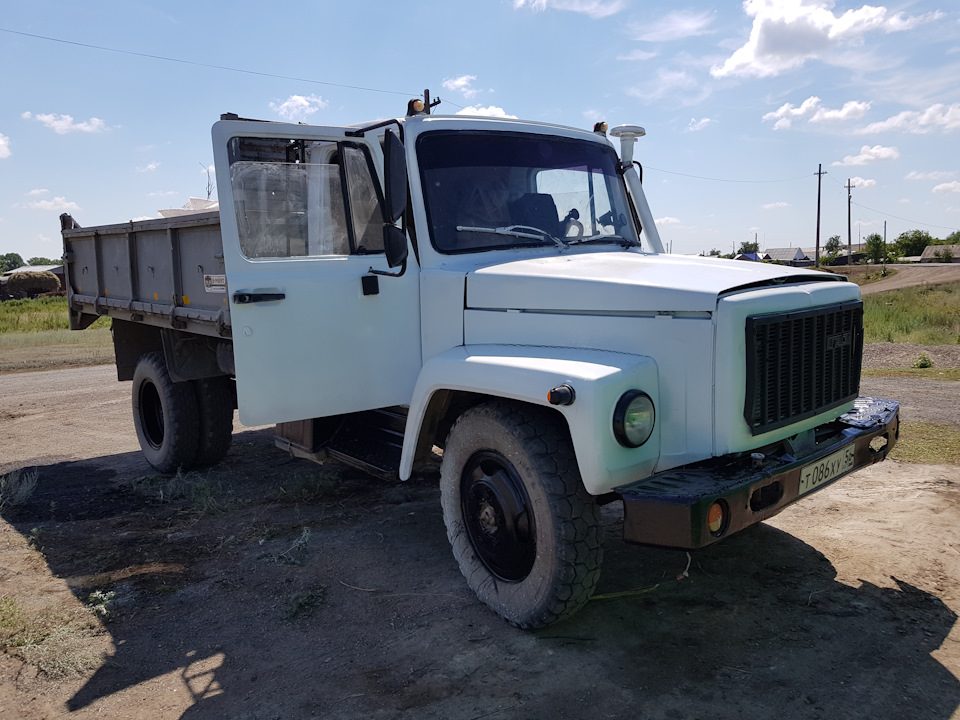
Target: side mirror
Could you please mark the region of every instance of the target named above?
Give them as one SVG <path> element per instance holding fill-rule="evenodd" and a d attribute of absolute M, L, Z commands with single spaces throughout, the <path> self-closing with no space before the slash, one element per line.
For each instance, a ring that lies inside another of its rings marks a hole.
<path fill-rule="evenodd" d="M 402 216 L 406 207 L 407 189 L 407 170 L 404 146 L 398 135 L 389 129 L 384 132 L 384 173 L 385 185 L 386 219 L 388 223 L 393 224 Z"/>
<path fill-rule="evenodd" d="M 383 244 L 388 267 L 393 268 L 401 265 L 406 261 L 408 254 L 408 247 L 405 233 L 394 225 L 385 223 L 383 235 Z"/>

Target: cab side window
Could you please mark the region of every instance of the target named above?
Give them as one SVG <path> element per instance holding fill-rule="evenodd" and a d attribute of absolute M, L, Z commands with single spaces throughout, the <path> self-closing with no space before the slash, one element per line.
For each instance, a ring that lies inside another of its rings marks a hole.
<path fill-rule="evenodd" d="M 367 149 L 361 145 L 333 142 L 291 141 L 257 138 L 233 138 L 230 147 L 230 178 L 237 218 L 241 251 L 249 259 L 334 256 L 383 252 L 382 236 L 383 218 L 381 193 Z"/>

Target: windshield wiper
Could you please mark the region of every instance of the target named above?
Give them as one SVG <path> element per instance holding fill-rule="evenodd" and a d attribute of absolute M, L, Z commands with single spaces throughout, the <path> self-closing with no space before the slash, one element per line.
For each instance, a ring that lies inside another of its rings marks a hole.
<path fill-rule="evenodd" d="M 581 244 L 581 243 L 602 241 L 614 243 L 623 247 L 636 247 L 637 243 L 618 235 L 612 234 L 597 234 L 592 236 L 573 239 L 570 239 L 566 242 L 570 245 Z"/>
<path fill-rule="evenodd" d="M 459 232 L 476 232 L 503 235 L 519 238 L 539 240 L 549 239 L 562 249 L 566 248 L 567 244 L 562 240 L 541 229 L 530 226 L 522 225 L 514 225 L 494 228 L 484 227 L 462 226 L 457 225 L 455 229 Z"/>

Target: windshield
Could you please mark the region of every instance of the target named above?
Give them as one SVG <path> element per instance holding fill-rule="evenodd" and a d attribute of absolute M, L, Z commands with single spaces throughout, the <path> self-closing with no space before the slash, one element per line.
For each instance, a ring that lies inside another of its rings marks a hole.
<path fill-rule="evenodd" d="M 607 242 L 625 245 L 639 245 L 624 188 L 617 171 L 619 160 L 611 147 L 597 143 L 552 136 L 507 133 L 449 131 L 424 134 L 418 139 L 417 148 L 426 208 L 436 249 L 445 253 L 469 252 L 497 248 L 542 245 L 566 246 L 582 242 Z"/>

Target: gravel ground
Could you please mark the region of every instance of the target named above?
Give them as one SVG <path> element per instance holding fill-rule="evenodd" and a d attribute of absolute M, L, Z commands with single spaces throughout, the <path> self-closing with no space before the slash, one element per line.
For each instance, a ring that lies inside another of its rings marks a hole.
<path fill-rule="evenodd" d="M 896 343 L 877 343 L 864 346 L 863 368 L 910 368 L 920 355 L 924 353 L 933 361 L 933 367 L 945 369 L 954 368 L 960 368 L 960 344 L 939 346 L 925 346 L 916 344 Z"/>

